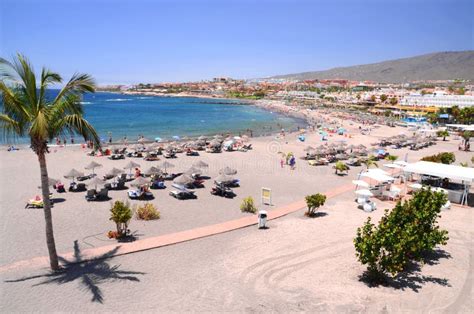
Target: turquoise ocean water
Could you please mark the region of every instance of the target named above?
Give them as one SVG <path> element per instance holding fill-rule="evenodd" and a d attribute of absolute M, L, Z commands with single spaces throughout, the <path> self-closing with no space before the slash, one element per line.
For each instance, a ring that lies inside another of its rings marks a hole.
<path fill-rule="evenodd" d="M 255 106 L 243 104 L 237 100 L 214 99 L 167 97 L 130 95 L 98 92 L 94 94 L 88 94 L 84 96 L 83 103 L 86 118 L 93 125 L 104 140 L 108 140 L 110 133 L 114 141 L 118 141 L 126 136 L 129 141 L 134 141 L 140 134 L 151 140 L 159 136 L 162 140 L 170 139 L 174 136 L 181 136 L 196 137 L 202 135 L 210 135 L 229 132 L 236 134 L 251 129 L 254 135 L 269 134 L 283 128 L 287 130 L 294 129 L 298 126 L 304 126 L 304 121 L 291 118 L 277 113 L 273 113 Z"/>

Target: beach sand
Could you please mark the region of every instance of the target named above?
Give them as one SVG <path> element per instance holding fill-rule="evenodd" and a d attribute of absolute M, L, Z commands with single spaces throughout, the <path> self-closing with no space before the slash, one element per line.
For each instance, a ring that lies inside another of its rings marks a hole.
<path fill-rule="evenodd" d="M 452 257 L 441 258 L 434 265 L 427 265 L 409 281 L 411 286 L 369 288 L 357 278 L 364 270 L 356 261 L 352 241 L 356 229 L 370 215 L 377 219 L 394 204 L 379 202 L 379 210 L 369 214 L 356 209 L 353 192 L 349 192 L 329 200 L 322 210 L 328 215 L 314 219 L 304 218 L 302 211 L 271 222 L 268 230 L 260 231 L 253 227 L 177 245 L 119 257 L 102 262 L 104 268 L 120 265 L 120 269 L 146 273 L 131 275 L 138 278 L 139 282 L 96 278 L 104 295 L 104 304 L 90 302 L 91 292 L 81 284 L 81 279 L 63 285 L 49 284 L 31 288 L 40 278 L 14 283 L 3 282 L 29 275 L 45 274 L 45 269 L 17 269 L 2 273 L 0 311 L 103 310 L 136 311 L 244 311 L 253 312 L 276 311 L 344 311 L 402 311 L 417 312 L 446 310 L 450 312 L 464 311 L 472 306 L 472 208 L 456 207 L 442 214 L 441 225 L 450 231 L 451 239 L 444 250 Z M 210 195 L 212 179 L 205 183 L 206 188 L 197 190 L 198 200 L 179 201 L 169 196 L 170 181 L 166 190 L 152 190 L 156 198 L 152 201 L 161 211 L 162 219 L 148 222 L 132 220 L 129 228 L 139 239 L 213 224 L 250 215 L 241 213 L 239 207 L 242 198 L 251 196 L 260 204 L 260 188 L 272 188 L 273 206 L 258 206 L 270 210 L 301 200 L 307 194 L 327 191 L 350 183 L 363 168 L 353 167 L 347 176 L 336 176 L 331 166 L 312 167 L 298 157 L 296 169 L 280 168 L 278 151 L 293 152 L 299 157 L 305 156 L 303 149 L 308 145 L 320 145 L 321 139 L 314 133 L 307 136 L 306 143 L 298 142 L 295 133 L 284 138 L 268 137 L 252 139 L 254 149 L 248 152 L 201 153 L 199 157 L 180 156 L 170 162 L 176 165 L 172 172 L 185 171 L 194 161 L 203 160 L 211 167 L 204 173 L 214 178 L 222 167 L 229 166 L 237 169 L 241 187 L 235 189 L 237 198 L 226 199 Z M 44 233 L 44 217 L 41 209 L 23 209 L 27 200 L 40 193 L 38 164 L 35 155 L 28 148 L 15 152 L 0 151 L 1 189 L 0 205 L 2 231 L 0 265 L 47 254 Z M 84 193 L 53 193 L 58 201 L 52 210 L 57 249 L 61 253 L 72 251 L 75 240 L 82 250 L 116 243 L 106 238 L 106 232 L 115 228 L 109 220 L 110 202 L 85 202 Z M 130 159 L 114 161 L 101 157 L 86 156 L 87 151 L 78 146 L 52 149 L 48 157 L 49 176 L 68 182 L 63 176 L 71 167 L 82 171 L 92 159 L 105 166 L 96 170 L 100 176 L 113 167 L 122 168 Z M 457 162 L 470 160 L 472 153 L 457 152 L 458 141 L 450 140 L 418 151 L 388 150 L 402 159 L 407 152 L 409 163 L 441 151 L 456 152 Z M 353 138 L 334 135 L 329 142 L 344 138 L 351 143 L 368 145 L 380 138 L 408 131 L 402 128 L 381 127 L 373 130 L 370 136 L 358 135 L 358 124 L 345 124 Z M 113 200 L 126 200 L 126 190 L 109 192 Z M 160 162 L 148 162 L 141 159 L 132 159 L 145 169 Z M 129 201 L 132 205 L 145 203 L 140 201 Z"/>

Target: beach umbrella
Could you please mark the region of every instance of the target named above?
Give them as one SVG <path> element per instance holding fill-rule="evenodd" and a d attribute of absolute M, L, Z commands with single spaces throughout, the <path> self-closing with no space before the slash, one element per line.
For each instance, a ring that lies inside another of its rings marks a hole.
<path fill-rule="evenodd" d="M 365 145 L 361 144 L 356 147 L 359 149 L 367 149 L 367 147 Z"/>
<path fill-rule="evenodd" d="M 228 182 L 233 180 L 233 177 L 229 175 L 223 174 L 221 174 L 215 178 L 215 181 L 218 182 Z"/>
<path fill-rule="evenodd" d="M 312 146 L 308 146 L 303 150 L 306 152 L 314 151 L 315 150 Z"/>
<path fill-rule="evenodd" d="M 63 176 L 66 178 L 72 178 L 73 183 L 74 181 L 74 179 L 78 177 L 84 176 L 84 173 L 81 172 L 73 168 L 74 169 L 72 169 L 65 175 Z"/>
<path fill-rule="evenodd" d="M 92 162 L 88 164 L 85 168 L 85 169 L 92 170 L 92 174 L 94 174 L 94 169 L 97 168 L 102 167 L 102 164 L 100 164 L 94 161 L 92 161 Z"/>
<path fill-rule="evenodd" d="M 173 183 L 180 185 L 185 185 L 194 182 L 194 179 L 190 177 L 190 176 L 186 174 L 183 174 L 177 177 L 173 180 Z"/>
<path fill-rule="evenodd" d="M 213 138 L 217 140 L 222 140 L 223 138 L 223 136 L 218 134 L 216 134 Z"/>
<path fill-rule="evenodd" d="M 190 175 L 196 174 L 198 175 L 202 174 L 201 168 L 200 170 L 199 168 L 192 166 L 194 167 L 189 168 L 188 170 L 184 172 L 185 174 Z"/>
<path fill-rule="evenodd" d="M 355 191 L 355 195 L 356 194 L 360 196 L 371 197 L 373 196 L 373 193 L 370 191 L 366 189 L 363 189 Z"/>
<path fill-rule="evenodd" d="M 204 141 L 208 138 L 202 135 L 198 137 L 198 140 L 200 141 Z"/>
<path fill-rule="evenodd" d="M 115 167 L 113 168 L 109 171 L 106 173 L 106 176 L 114 177 L 118 175 L 123 173 L 125 171 L 115 168 Z"/>
<path fill-rule="evenodd" d="M 175 165 L 167 161 L 164 161 L 164 162 L 160 164 L 160 168 L 164 168 L 165 170 L 165 172 L 167 172 L 167 168 L 173 168 L 174 166 Z"/>
<path fill-rule="evenodd" d="M 219 174 L 229 175 L 233 175 L 237 174 L 237 170 L 229 167 L 228 166 L 224 168 L 219 171 Z"/>
<path fill-rule="evenodd" d="M 208 144 L 212 147 L 219 146 L 221 146 L 221 141 L 215 139 L 213 140 Z"/>
<path fill-rule="evenodd" d="M 352 182 L 355 186 L 356 184 L 356 187 L 360 186 L 363 187 L 367 187 L 365 188 L 369 187 L 369 184 L 366 182 L 362 180 L 353 180 Z"/>
<path fill-rule="evenodd" d="M 206 168 L 210 166 L 206 163 L 200 160 L 200 161 L 195 162 L 191 165 L 198 168 Z"/>
<path fill-rule="evenodd" d="M 152 166 L 149 168 L 145 171 L 144 170 L 144 174 L 149 176 L 152 175 L 160 174 L 161 172 L 162 171 L 158 168 L 154 166 Z"/>
<path fill-rule="evenodd" d="M 59 180 L 51 178 L 48 178 L 48 185 L 50 186 L 52 186 L 57 185 L 55 184 L 59 182 Z M 41 187 L 43 186 L 38 186 L 39 189 L 43 188 Z"/>
<path fill-rule="evenodd" d="M 173 139 L 179 141 L 181 138 L 179 136 L 175 135 L 176 136 L 172 136 Z"/>
<path fill-rule="evenodd" d="M 143 143 L 151 141 L 150 140 L 146 138 L 142 137 L 143 138 L 138 139 L 137 143 L 138 142 L 139 143 Z"/>
<path fill-rule="evenodd" d="M 141 166 L 139 164 L 132 161 L 129 161 L 124 167 L 124 169 L 129 169 L 129 171 L 130 177 L 132 174 L 132 169 L 139 167 Z"/>
<path fill-rule="evenodd" d="M 127 169 L 132 169 L 138 167 L 140 167 L 140 164 L 136 163 L 132 161 L 130 161 L 122 168 Z"/>
<path fill-rule="evenodd" d="M 153 139 L 157 142 L 161 142 L 162 140 L 163 139 L 159 137 L 156 137 Z"/>
<path fill-rule="evenodd" d="M 145 178 L 141 176 L 137 177 L 137 178 L 130 182 L 130 185 L 140 187 L 149 184 L 151 182 L 150 180 Z"/>
<path fill-rule="evenodd" d="M 89 186 L 94 186 L 97 191 L 97 186 L 101 186 L 105 184 L 106 183 L 105 181 L 101 179 L 96 176 L 97 177 L 92 178 L 90 181 L 86 183 Z"/>

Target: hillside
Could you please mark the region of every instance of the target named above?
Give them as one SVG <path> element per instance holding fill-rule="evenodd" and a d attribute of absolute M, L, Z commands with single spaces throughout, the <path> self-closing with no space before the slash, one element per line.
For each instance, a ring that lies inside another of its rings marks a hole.
<path fill-rule="evenodd" d="M 422 80 L 466 79 L 474 81 L 474 50 L 469 51 L 453 52 L 441 52 L 428 54 L 407 58 L 392 60 L 370 64 L 345 67 L 339 67 L 327 70 L 291 74 L 274 76 L 273 78 L 295 79 L 299 80 L 312 79 L 334 79 L 367 80 L 379 82 L 394 83 Z"/>

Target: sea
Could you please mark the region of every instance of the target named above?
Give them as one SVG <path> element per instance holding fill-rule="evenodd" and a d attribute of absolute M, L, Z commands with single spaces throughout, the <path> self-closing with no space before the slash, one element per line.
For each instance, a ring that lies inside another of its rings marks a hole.
<path fill-rule="evenodd" d="M 164 141 L 179 137 L 197 137 L 201 135 L 211 135 L 227 133 L 238 134 L 249 134 L 251 129 L 253 136 L 268 135 L 277 132 L 282 129 L 289 131 L 305 126 L 305 121 L 287 116 L 276 112 L 272 112 L 239 100 L 209 98 L 175 97 L 128 95 L 116 93 L 99 92 L 85 95 L 82 100 L 85 117 L 94 127 L 103 141 L 108 141 L 111 136 L 114 142 L 120 142 L 125 136 L 129 142 L 136 141 L 140 135 L 151 140 L 160 139 Z M 20 139 L 15 142 L 28 143 L 28 139 Z"/>

